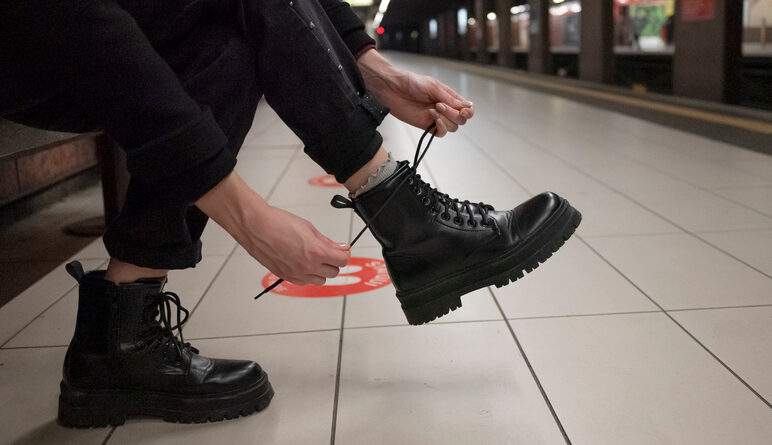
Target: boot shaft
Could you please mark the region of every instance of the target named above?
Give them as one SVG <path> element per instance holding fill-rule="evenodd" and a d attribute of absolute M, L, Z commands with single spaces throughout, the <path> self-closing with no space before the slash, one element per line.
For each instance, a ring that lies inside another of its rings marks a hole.
<path fill-rule="evenodd" d="M 164 279 L 141 280 L 133 283 L 117 285 L 104 278 L 105 272 L 97 270 L 84 273 L 79 263 L 74 262 L 67 265 L 68 272 L 75 278 L 79 285 L 79 299 L 75 331 L 70 346 L 73 349 L 91 354 L 110 354 L 112 350 L 119 348 L 121 343 L 127 343 L 135 339 L 145 313 L 148 298 L 161 292 L 165 283 Z"/>

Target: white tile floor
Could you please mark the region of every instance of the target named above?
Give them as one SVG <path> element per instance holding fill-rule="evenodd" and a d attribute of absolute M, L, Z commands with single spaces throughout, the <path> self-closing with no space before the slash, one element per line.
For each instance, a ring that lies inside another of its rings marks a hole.
<path fill-rule="evenodd" d="M 193 313 L 185 332 L 206 355 L 257 359 L 268 371 L 278 394 L 267 411 L 251 417 L 216 424 L 178 425 L 149 420 L 132 421 L 117 429 L 67 430 L 54 424 L 61 362 L 74 322 L 77 290 L 60 267 L 0 310 L 0 443 L 73 443 L 450 444 L 772 444 L 772 157 L 481 77 L 447 70 L 434 61 L 394 54 L 400 64 L 441 78 L 475 101 L 478 116 L 458 134 L 434 143 L 421 173 L 445 191 L 505 207 L 549 188 L 570 198 L 585 214 L 579 232 L 556 256 L 524 280 L 501 289 L 484 289 L 463 297 L 464 308 L 428 326 L 408 327 L 389 285 L 346 297 L 304 298 L 271 294 L 255 302 L 265 271 L 221 229 L 212 224 L 204 234 L 204 260 L 195 270 L 171 273 L 170 288 L 182 294 Z M 301 153 L 299 140 L 262 104 L 237 169 L 270 202 L 306 217 L 331 238 L 346 240 L 363 225 L 351 212 L 332 209 L 327 201 L 341 189 L 312 187 L 307 180 L 325 173 Z M 400 158 L 410 158 L 419 133 L 389 118 L 382 127 L 387 146 Z M 100 267 L 107 257 L 100 241 L 78 253 L 87 268 Z M 369 234 L 354 248 L 354 256 L 379 259 L 377 244 Z M 342 286 L 355 279 L 347 275 L 331 285 Z"/>

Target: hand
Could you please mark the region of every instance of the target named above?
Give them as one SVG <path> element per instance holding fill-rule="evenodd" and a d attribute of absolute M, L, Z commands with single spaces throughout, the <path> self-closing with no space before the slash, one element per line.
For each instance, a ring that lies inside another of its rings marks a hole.
<path fill-rule="evenodd" d="M 350 256 L 349 245 L 337 243 L 324 236 L 308 221 L 283 210 L 270 206 L 245 183 L 236 173 L 233 173 L 195 203 L 198 207 L 228 231 L 247 252 L 277 276 L 298 285 L 313 284 L 324 284 L 327 278 L 338 276 L 339 268 L 346 265 Z"/>
<path fill-rule="evenodd" d="M 386 106 L 390 108 L 392 114 L 402 121 L 422 129 L 426 128 L 435 122 L 438 137 L 442 137 L 448 132 L 454 132 L 474 115 L 473 104 L 448 86 L 433 78 L 398 69 L 381 56 L 375 49 L 364 52 L 357 61 L 367 88 L 372 93 Z"/>
<path fill-rule="evenodd" d="M 278 208 L 269 206 L 269 210 L 254 217 L 254 225 L 246 225 L 250 228 L 239 243 L 255 258 L 277 276 L 296 284 L 324 284 L 327 278 L 337 277 L 340 268 L 346 265 L 350 256 L 348 245 L 334 242 L 319 232 L 309 221 Z"/>

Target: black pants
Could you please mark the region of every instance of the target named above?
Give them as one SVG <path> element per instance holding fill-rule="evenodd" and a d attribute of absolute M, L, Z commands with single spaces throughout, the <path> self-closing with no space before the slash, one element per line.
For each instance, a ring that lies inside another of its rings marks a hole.
<path fill-rule="evenodd" d="M 193 267 L 201 258 L 200 238 L 208 218 L 189 201 L 177 197 L 186 193 L 199 196 L 213 185 L 206 175 L 194 174 L 198 169 L 177 167 L 185 161 L 187 146 L 194 144 L 204 133 L 185 124 L 193 120 L 199 125 L 216 125 L 223 132 L 223 151 L 210 162 L 222 169 L 233 168 L 221 160 L 237 153 L 251 125 L 261 95 L 305 144 L 305 153 L 342 182 L 371 159 L 383 141 L 376 129 L 388 111 L 367 94 L 353 57 L 316 0 L 253 0 L 215 1 L 185 0 L 180 10 L 147 9 L 147 5 L 165 2 L 133 2 L 144 6 L 139 9 L 98 7 L 78 12 L 96 15 L 120 52 L 122 43 L 137 36 L 121 36 L 122 28 L 139 25 L 151 45 L 133 45 L 120 55 L 118 65 L 89 66 L 89 48 L 73 48 L 70 60 L 52 60 L 47 63 L 67 63 L 77 79 L 64 90 L 55 78 L 38 73 L 48 67 L 29 67 L 30 84 L 17 80 L 17 110 L 3 110 L 9 119 L 40 128 L 78 132 L 102 128 L 123 147 L 141 147 L 145 153 L 166 150 L 142 164 L 143 155 L 136 156 L 124 209 L 103 236 L 110 256 L 143 267 L 170 269 Z M 105 72 L 113 69 L 132 74 L 138 65 L 150 73 L 142 83 L 127 77 L 128 85 L 104 84 Z M 184 89 L 175 100 L 167 100 L 175 91 L 163 72 L 169 68 Z M 159 53 L 169 67 L 146 67 Z M 166 169 L 171 180 L 148 182 L 142 176 L 163 176 Z M 154 105 L 153 96 L 166 99 Z"/>

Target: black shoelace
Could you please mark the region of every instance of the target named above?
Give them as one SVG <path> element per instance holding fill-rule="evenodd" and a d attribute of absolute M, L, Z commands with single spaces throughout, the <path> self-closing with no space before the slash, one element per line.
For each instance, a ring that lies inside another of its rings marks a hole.
<path fill-rule="evenodd" d="M 198 350 L 185 342 L 182 327 L 187 321 L 189 317 L 189 311 L 183 307 L 179 296 L 172 292 L 163 292 L 151 297 L 152 319 L 144 321 L 149 325 L 149 330 L 145 339 L 144 343 L 154 348 L 160 347 L 173 346 L 177 353 L 181 361 L 184 361 L 186 349 L 198 354 Z M 176 314 L 176 324 L 172 322 L 173 311 L 172 306 L 175 306 Z M 158 320 L 154 320 L 157 314 Z M 177 334 L 173 333 L 176 329 Z"/>
<path fill-rule="evenodd" d="M 427 152 L 436 135 L 436 128 L 433 124 L 424 131 L 420 138 L 416 148 L 413 162 L 410 168 L 411 174 L 407 175 L 394 189 L 392 193 L 370 219 L 375 220 L 378 216 L 389 204 L 403 185 L 407 183 L 414 187 L 413 191 L 419 196 L 424 195 L 424 205 L 443 206 L 443 219 L 449 219 L 449 211 L 452 205 L 459 216 L 461 207 L 466 209 L 469 216 L 469 221 L 474 221 L 473 208 L 469 201 L 460 201 L 440 192 L 423 181 L 417 173 L 417 169 Z M 335 195 L 331 201 L 331 205 L 336 208 L 353 208 L 353 203 L 348 199 L 340 195 Z M 483 226 L 489 224 L 488 211 L 493 210 L 492 206 L 481 203 L 475 206 L 482 216 Z M 269 292 L 282 283 L 285 279 L 278 279 L 255 297 L 256 299 Z M 349 244 L 352 248 L 369 227 L 366 221 L 365 225 Z M 424 148 L 423 143 L 427 135 L 431 135 Z M 456 221 L 457 222 L 461 219 L 458 215 Z"/>
<path fill-rule="evenodd" d="M 419 174 L 415 173 L 407 181 L 408 185 L 412 187 L 417 197 L 423 196 L 422 203 L 427 207 L 431 207 L 433 214 L 439 214 L 442 219 L 447 221 L 451 219 L 451 209 L 457 215 L 453 218 L 453 222 L 458 225 L 466 224 L 472 227 L 476 227 L 478 223 L 475 217 L 475 213 L 481 215 L 481 220 L 479 224 L 484 227 L 497 227 L 488 214 L 491 211 L 495 210 L 493 206 L 481 202 L 474 204 L 467 200 L 461 201 L 457 198 L 452 198 L 447 194 L 441 192 L 422 180 Z M 465 214 L 467 215 L 467 220 L 461 217 Z"/>

